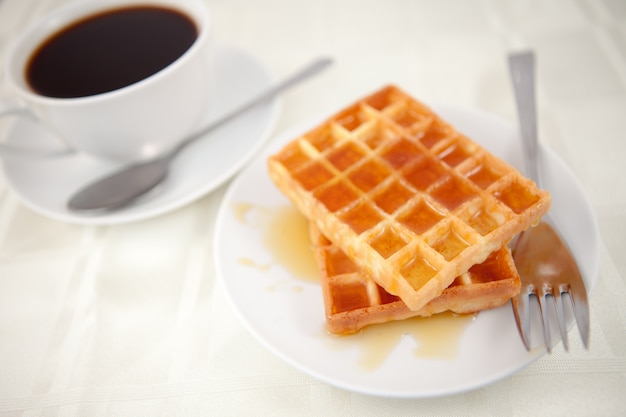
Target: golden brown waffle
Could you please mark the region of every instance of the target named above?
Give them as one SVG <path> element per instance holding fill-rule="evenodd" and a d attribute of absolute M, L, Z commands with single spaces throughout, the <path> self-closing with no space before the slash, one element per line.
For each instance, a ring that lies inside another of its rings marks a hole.
<path fill-rule="evenodd" d="M 348 334 L 357 332 L 365 326 L 418 316 L 426 317 L 449 310 L 459 314 L 468 314 L 501 306 L 520 292 L 520 278 L 515 266 L 509 249 L 505 246 L 491 254 L 482 264 L 474 265 L 468 272 L 457 277 L 443 293 L 429 302 L 418 311 L 412 311 L 397 296 L 391 295 L 366 274 L 340 249 L 321 234 L 315 225 L 311 223 L 311 239 L 315 255 L 320 271 L 328 331 L 337 334 Z"/>
<path fill-rule="evenodd" d="M 339 247 L 389 293 L 399 296 L 411 310 L 419 310 L 475 264 L 482 263 L 489 254 L 502 247 L 515 235 L 535 223 L 549 208 L 550 196 L 515 169 L 457 131 L 425 106 L 391 85 L 361 100 L 330 118 L 316 128 L 295 139 L 268 160 L 269 173 L 274 182 L 305 216 L 315 222 L 320 231 Z"/>

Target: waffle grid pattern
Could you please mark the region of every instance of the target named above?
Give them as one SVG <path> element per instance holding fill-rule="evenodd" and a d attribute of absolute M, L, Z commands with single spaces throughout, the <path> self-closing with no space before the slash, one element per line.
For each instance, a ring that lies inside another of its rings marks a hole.
<path fill-rule="evenodd" d="M 397 295 L 413 310 L 419 310 L 473 265 L 484 261 L 490 253 L 505 245 L 512 237 L 538 220 L 549 208 L 550 196 L 513 168 L 458 132 L 429 109 L 394 86 L 388 86 L 343 110 L 319 126 L 288 144 L 268 161 L 270 175 L 277 185 L 309 219 L 313 219 L 323 233 L 391 294 Z"/>
<path fill-rule="evenodd" d="M 504 247 L 492 253 L 482 264 L 474 265 L 468 272 L 457 277 L 448 288 L 418 311 L 411 311 L 402 300 L 386 291 L 365 273 L 339 248 L 321 234 L 315 225 L 311 223 L 311 241 L 319 268 L 323 293 L 327 327 L 330 332 L 337 334 L 349 334 L 354 333 L 369 325 L 404 319 L 417 316 L 426 317 L 446 311 L 462 314 L 468 314 L 501 306 L 520 291 L 520 278 L 513 261 L 510 250 Z"/>

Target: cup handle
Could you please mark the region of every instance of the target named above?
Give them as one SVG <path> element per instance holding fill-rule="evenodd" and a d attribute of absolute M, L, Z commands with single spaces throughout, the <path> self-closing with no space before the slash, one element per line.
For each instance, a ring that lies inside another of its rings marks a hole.
<path fill-rule="evenodd" d="M 0 140 L 0 158 L 12 157 L 33 158 L 44 158 L 64 156 L 74 153 L 76 151 L 67 145 L 63 148 L 53 149 L 32 149 L 9 145 Z M 36 123 L 40 123 L 39 120 L 32 111 L 25 106 L 14 100 L 4 98 L 0 98 L 0 118 L 9 117 L 20 117 L 27 118 Z"/>

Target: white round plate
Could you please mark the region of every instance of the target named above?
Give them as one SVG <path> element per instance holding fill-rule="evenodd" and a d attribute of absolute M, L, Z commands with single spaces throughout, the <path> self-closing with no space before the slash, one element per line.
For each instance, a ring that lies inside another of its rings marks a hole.
<path fill-rule="evenodd" d="M 218 187 L 230 178 L 260 150 L 274 125 L 279 110 L 278 99 L 273 99 L 259 105 L 186 148 L 173 162 L 169 176 L 158 192 L 148 195 L 122 210 L 106 213 L 77 213 L 67 210 L 66 204 L 71 195 L 86 184 L 116 169 L 120 164 L 80 154 L 44 159 L 9 157 L 2 162 L 5 177 L 10 187 L 24 204 L 40 214 L 62 221 L 83 224 L 116 224 L 140 220 L 159 215 L 178 208 L 195 200 Z M 244 52 L 228 47 L 217 45 L 215 53 L 214 92 L 206 116 L 206 123 L 266 89 L 271 85 L 271 77 L 262 64 Z M 17 119 L 10 128 L 5 139 L 7 143 L 34 149 L 49 148 L 51 143 L 58 143 L 57 139 L 41 127 L 25 119 Z"/>
<path fill-rule="evenodd" d="M 307 373 L 331 384 L 351 391 L 389 397 L 433 397 L 471 390 L 496 381 L 530 364 L 545 352 L 541 337 L 533 337 L 534 348 L 528 353 L 523 346 L 515 324 L 510 304 L 494 310 L 479 312 L 459 334 L 456 340 L 445 340 L 447 336 L 436 333 L 430 337 L 443 337 L 442 343 L 457 344 L 455 354 L 415 355 L 416 345 L 430 341 L 405 334 L 377 366 L 364 366 L 364 349 L 377 349 L 376 333 L 365 342 L 354 336 L 333 336 L 325 332 L 323 299 L 319 283 L 304 281 L 275 259 L 267 239 L 268 233 L 263 227 L 275 227 L 276 223 L 251 220 L 254 208 L 259 207 L 259 213 L 274 210 L 278 212 L 290 204 L 274 185 L 267 174 L 266 157 L 314 124 L 307 124 L 280 135 L 263 153 L 234 180 L 226 194 L 218 215 L 214 248 L 218 274 L 235 308 L 248 329 L 268 348 L 289 363 Z M 579 262 L 588 290 L 592 289 L 596 281 L 599 264 L 599 233 L 594 214 L 582 188 L 572 173 L 557 155 L 544 147 L 542 151 L 545 188 L 551 192 L 553 201 L 551 213 Z M 476 111 L 442 106 L 433 106 L 436 111 L 461 131 L 521 170 L 520 141 L 516 128 L 487 114 Z M 573 332 L 569 339 L 579 336 Z M 377 326 L 380 330 L 389 324 Z"/>

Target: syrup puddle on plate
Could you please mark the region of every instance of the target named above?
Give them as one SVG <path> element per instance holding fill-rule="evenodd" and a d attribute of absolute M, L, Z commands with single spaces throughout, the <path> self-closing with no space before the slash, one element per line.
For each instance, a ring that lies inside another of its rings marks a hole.
<path fill-rule="evenodd" d="M 458 315 L 450 312 L 444 312 L 427 318 L 419 317 L 368 326 L 358 333 L 350 335 L 332 335 L 328 345 L 332 350 L 354 349 L 359 350 L 358 365 L 362 370 L 371 371 L 378 369 L 399 345 L 406 340 L 413 345 L 412 354 L 418 359 L 424 359 L 452 361 L 457 357 L 463 333 L 476 318 L 475 314 Z"/>
<path fill-rule="evenodd" d="M 238 262 L 243 265 L 256 268 L 262 271 L 268 271 L 273 264 L 283 266 L 293 276 L 302 281 L 307 282 L 319 283 L 319 272 L 314 257 L 309 237 L 308 220 L 292 206 L 268 207 L 245 203 L 235 203 L 233 208 L 236 219 L 243 224 L 259 229 L 262 233 L 262 244 L 273 257 L 272 263 L 262 263 L 246 257 L 239 258 Z M 280 283 L 270 289 L 281 286 Z"/>
<path fill-rule="evenodd" d="M 447 312 L 427 318 L 416 317 L 387 323 L 368 326 L 356 334 L 339 336 L 325 332 L 320 335 L 331 350 L 356 349 L 360 352 L 355 360 L 360 368 L 366 371 L 373 371 L 379 368 L 398 346 L 407 339 L 414 345 L 412 351 L 416 359 L 453 360 L 457 357 L 462 336 L 467 328 L 476 318 L 476 314 L 460 315 Z M 262 244 L 272 256 L 272 263 L 264 263 L 245 257 L 238 258 L 238 262 L 247 267 L 255 268 L 262 272 L 269 272 L 273 264 L 282 266 L 299 282 L 320 283 L 319 272 L 310 243 L 308 220 L 292 206 L 267 207 L 248 203 L 235 203 L 232 207 L 236 219 L 240 222 L 261 231 Z M 267 287 L 267 291 L 288 290 L 301 293 L 302 287 L 290 280 L 277 282 Z M 320 306 L 320 320 L 324 321 L 324 307 Z"/>

